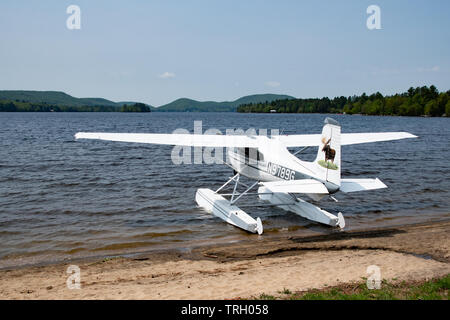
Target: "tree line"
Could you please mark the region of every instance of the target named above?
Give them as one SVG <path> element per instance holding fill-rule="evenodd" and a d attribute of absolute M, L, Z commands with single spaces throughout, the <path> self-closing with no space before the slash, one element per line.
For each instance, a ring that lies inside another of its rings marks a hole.
<path fill-rule="evenodd" d="M 151 112 L 150 107 L 147 105 L 143 103 L 136 103 L 132 105 L 127 105 L 125 104 L 122 106 L 120 111 L 123 112 Z"/>
<path fill-rule="evenodd" d="M 389 96 L 384 96 L 379 92 L 369 95 L 365 93 L 359 96 L 337 97 L 330 99 L 327 97 L 321 98 L 276 100 L 271 102 L 243 104 L 237 108 L 237 112 L 266 113 L 272 112 L 283 113 L 337 113 L 354 114 L 377 115 L 418 116 L 450 116 L 450 90 L 445 92 L 439 92 L 435 86 L 431 84 L 430 88 L 426 86 L 414 88 L 412 87 L 406 92 Z"/>
<path fill-rule="evenodd" d="M 145 104 L 141 103 L 136 103 L 132 105 L 124 105 L 120 107 L 114 106 L 72 106 L 56 105 L 44 103 L 36 103 L 17 100 L 14 101 L 10 100 L 0 101 L 0 112 L 151 112 L 150 107 Z"/>

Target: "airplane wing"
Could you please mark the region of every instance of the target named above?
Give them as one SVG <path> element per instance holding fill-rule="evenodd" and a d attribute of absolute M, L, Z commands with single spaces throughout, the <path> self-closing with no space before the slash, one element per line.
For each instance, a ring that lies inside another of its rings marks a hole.
<path fill-rule="evenodd" d="M 366 143 L 386 141 L 396 140 L 410 138 L 416 138 L 418 137 L 407 132 L 380 132 L 378 133 L 341 133 L 341 145 L 346 145 Z M 320 142 L 321 136 L 320 134 L 307 134 L 303 135 L 284 135 L 275 137 L 287 147 L 295 147 L 318 146 Z"/>
<path fill-rule="evenodd" d="M 153 144 L 172 145 L 200 147 L 258 147 L 258 137 L 242 135 L 209 135 L 187 134 L 158 134 L 136 133 L 120 133 L 80 132 L 75 134 L 75 139 L 92 139 L 112 141 L 123 142 L 129 142 Z"/>
<path fill-rule="evenodd" d="M 341 191 L 345 193 L 361 191 L 372 190 L 378 189 L 387 188 L 387 187 L 382 181 L 377 178 L 375 179 L 341 179 L 341 183 L 340 190 Z"/>
<path fill-rule="evenodd" d="M 316 180 L 310 179 L 303 179 L 299 180 L 280 181 L 268 182 L 261 183 L 271 191 L 275 193 L 279 192 L 280 193 L 306 193 L 323 194 L 327 194 L 329 193 L 327 189 L 324 184 Z"/>
<path fill-rule="evenodd" d="M 90 132 L 80 132 L 75 135 L 75 139 L 92 139 L 112 141 L 170 145 L 209 147 L 246 147 L 253 148 L 258 147 L 260 141 L 258 136 L 235 135 L 207 135 L 185 134 L 159 134 L 137 133 L 112 133 Z M 409 138 L 415 138 L 416 136 L 406 132 L 383 132 L 379 133 L 341 133 L 341 145 L 345 145 L 374 142 L 395 140 Z M 275 136 L 272 138 L 281 142 L 287 147 L 294 147 L 317 146 L 320 144 L 321 134 L 305 134 L 303 135 L 291 135 Z"/>

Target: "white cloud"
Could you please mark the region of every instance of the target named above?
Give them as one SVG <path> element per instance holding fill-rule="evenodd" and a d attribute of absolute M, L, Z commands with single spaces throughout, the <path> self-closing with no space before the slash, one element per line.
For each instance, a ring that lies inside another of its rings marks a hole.
<path fill-rule="evenodd" d="M 273 88 L 278 87 L 281 85 L 279 82 L 273 81 L 269 81 L 265 83 L 266 86 L 273 87 Z"/>
<path fill-rule="evenodd" d="M 425 67 L 418 68 L 417 71 L 422 72 L 438 72 L 440 71 L 440 67 L 438 66 L 432 66 L 434 67 L 423 68 Z"/>
<path fill-rule="evenodd" d="M 159 75 L 160 78 L 165 79 L 174 78 L 176 76 L 175 73 L 168 72 L 164 72 L 164 73 Z"/>

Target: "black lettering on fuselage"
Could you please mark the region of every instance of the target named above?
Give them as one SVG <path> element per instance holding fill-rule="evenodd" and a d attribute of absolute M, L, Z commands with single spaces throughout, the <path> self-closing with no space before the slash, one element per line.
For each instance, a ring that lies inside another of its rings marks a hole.
<path fill-rule="evenodd" d="M 269 162 L 268 163 L 266 171 L 266 172 L 272 175 L 280 178 L 286 180 L 295 180 L 295 170 L 292 170 L 288 168 Z"/>

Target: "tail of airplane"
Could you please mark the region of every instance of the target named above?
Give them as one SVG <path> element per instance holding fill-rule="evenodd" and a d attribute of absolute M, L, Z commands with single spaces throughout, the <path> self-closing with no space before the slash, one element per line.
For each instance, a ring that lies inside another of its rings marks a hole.
<path fill-rule="evenodd" d="M 317 156 L 314 162 L 316 166 L 317 177 L 322 180 L 330 182 L 338 186 L 341 186 L 341 128 L 339 123 L 335 120 L 327 117 L 324 122 L 325 124 L 323 128 Z"/>

